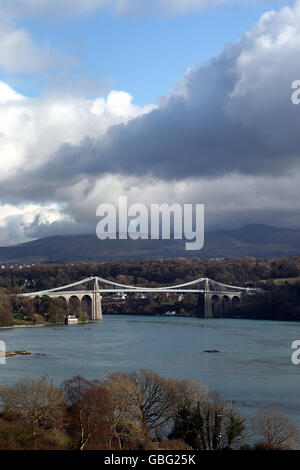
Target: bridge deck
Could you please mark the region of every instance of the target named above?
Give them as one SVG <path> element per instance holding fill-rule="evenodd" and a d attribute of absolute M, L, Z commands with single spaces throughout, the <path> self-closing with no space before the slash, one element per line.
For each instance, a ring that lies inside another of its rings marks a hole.
<path fill-rule="evenodd" d="M 231 295 L 236 294 L 238 295 L 242 293 L 238 291 L 218 291 L 198 289 L 163 289 L 140 288 L 138 289 L 110 289 L 88 290 L 64 291 L 45 291 L 29 293 L 19 294 L 19 296 L 24 296 L 42 295 L 46 295 L 50 296 L 53 295 L 57 296 L 62 295 L 79 295 L 99 293 L 147 293 L 205 293 L 219 295 L 224 295 L 229 294 Z"/>

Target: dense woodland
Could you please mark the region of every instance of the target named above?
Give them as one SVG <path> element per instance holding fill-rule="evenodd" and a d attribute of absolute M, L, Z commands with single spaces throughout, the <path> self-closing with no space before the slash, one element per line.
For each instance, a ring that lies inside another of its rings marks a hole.
<path fill-rule="evenodd" d="M 296 277 L 300 275 L 300 257 L 292 257 L 271 260 L 262 258 L 228 259 L 203 259 L 197 258 L 187 259 L 183 258 L 167 259 L 153 259 L 138 261 L 129 260 L 116 262 L 60 264 L 39 264 L 28 267 L 8 267 L 0 270 L 0 287 L 12 290 L 19 289 L 24 292 L 24 283 L 35 282 L 29 287 L 39 290 L 58 286 L 76 281 L 90 276 L 97 275 L 107 279 L 113 279 L 139 285 L 153 286 L 157 285 L 172 284 L 182 281 L 188 281 L 203 277 L 208 277 L 215 280 L 231 284 L 256 286 L 262 280 Z"/>
<path fill-rule="evenodd" d="M 58 299 L 54 300 L 47 297 L 32 299 L 22 299 L 9 295 L 21 292 L 31 292 L 56 287 L 96 275 L 123 283 L 150 287 L 187 282 L 204 276 L 225 283 L 249 287 L 257 287 L 261 289 L 257 295 L 245 298 L 240 305 L 227 312 L 226 316 L 230 317 L 300 321 L 300 257 L 292 257 L 272 260 L 262 258 L 228 259 L 212 259 L 202 260 L 198 258 L 186 259 L 182 258 L 170 259 L 136 261 L 130 260 L 119 262 L 59 264 L 42 264 L 26 267 L 22 266 L 4 267 L 0 270 L 0 325 L 3 326 L 26 322 L 37 323 L 58 323 L 64 320 L 67 311 L 65 303 Z M 150 314 L 159 313 L 167 309 L 162 300 L 149 296 L 148 300 L 138 303 L 131 299 L 122 303 L 104 303 L 104 313 Z M 178 313 L 199 315 L 201 311 L 201 299 L 188 293 L 182 302 L 172 305 Z M 71 310 L 83 321 L 88 319 L 86 312 L 75 310 L 79 308 L 74 305 Z"/>
<path fill-rule="evenodd" d="M 245 449 L 249 450 L 292 449 L 296 448 L 299 441 L 298 429 L 289 419 L 274 409 L 261 409 L 247 422 L 233 404 L 226 402 L 200 382 L 167 378 L 149 370 L 142 370 L 138 372 L 121 373 L 117 372 L 110 373 L 105 380 L 86 380 L 81 377 L 74 377 L 64 382 L 61 387 L 57 387 L 48 379 L 44 377 L 38 380 L 24 379 L 12 386 L 0 386 L 0 450 L 37 449 L 72 449 L 76 450 L 99 449 L 122 450 L 226 450 Z"/>

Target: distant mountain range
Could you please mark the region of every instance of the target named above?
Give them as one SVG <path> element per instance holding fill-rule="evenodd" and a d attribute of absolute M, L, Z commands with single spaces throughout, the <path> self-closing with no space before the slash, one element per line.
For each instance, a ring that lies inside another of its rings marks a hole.
<path fill-rule="evenodd" d="M 210 258 L 231 257 L 241 258 L 249 256 L 275 258 L 279 257 L 300 255 L 300 230 L 294 230 L 261 225 L 248 225 L 236 230 L 206 233 L 204 249 L 200 251 L 184 251 L 185 242 L 180 240 L 109 240 L 101 241 L 94 235 L 54 236 L 16 245 L 0 247 L 0 264 L 23 264 L 57 262 L 100 261 L 132 259 L 190 257 Z"/>

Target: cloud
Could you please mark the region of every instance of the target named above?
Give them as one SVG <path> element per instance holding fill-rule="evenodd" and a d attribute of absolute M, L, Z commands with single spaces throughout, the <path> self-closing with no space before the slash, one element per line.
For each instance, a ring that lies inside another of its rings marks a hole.
<path fill-rule="evenodd" d="M 118 14 L 138 14 L 142 15 L 149 14 L 153 14 L 167 16 L 172 16 L 188 14 L 201 12 L 204 10 L 215 8 L 224 5 L 247 5 L 259 4 L 268 5 L 269 1 L 267 0 L 252 0 L 251 2 L 248 0 L 145 0 L 117 0 L 115 1 L 111 0 L 111 5 Z M 277 4 L 282 4 L 282 0 L 277 0 Z"/>
<path fill-rule="evenodd" d="M 59 0 L 2 0 L 1 2 L 0 9 L 1 13 L 6 17 L 12 18 L 26 16 L 31 16 L 52 15 L 58 17 L 62 15 L 71 16 L 69 15 L 88 13 L 98 8 L 108 6 L 116 2 L 109 0 L 65 0 L 62 2 Z"/>
<path fill-rule="evenodd" d="M 63 222 L 65 225 L 69 219 L 62 211 L 58 204 L 53 203 L 44 205 L 29 203 L 16 206 L 5 204 L 0 206 L 0 239 L 2 244 L 9 244 L 27 241 L 35 237 L 35 233 L 42 229 L 49 228 L 56 226 Z"/>
<path fill-rule="evenodd" d="M 71 65 L 74 61 L 61 53 L 55 52 L 51 49 L 49 45 L 41 46 L 35 43 L 28 31 L 11 27 L 3 27 L 0 31 L 0 47 L 1 51 L 0 58 L 0 67 L 6 71 L 12 73 L 33 73 L 40 72 L 44 70 L 67 64 Z"/>
<path fill-rule="evenodd" d="M 66 0 L 62 2 L 58 0 L 2 0 L 0 6 L 0 45 L 1 49 L 0 68 L 9 73 L 35 73 L 62 66 L 71 66 L 77 63 L 75 59 L 52 49 L 49 44 L 40 45 L 36 43 L 28 31 L 14 24 L 25 17 L 54 18 L 52 19 L 71 17 L 78 15 L 88 14 L 99 9 L 104 9 L 118 15 L 153 15 L 177 15 L 201 11 L 205 9 L 225 4 L 237 4 L 248 3 L 248 0 L 122 0 Z M 257 0 L 258 3 L 268 3 L 268 0 Z M 279 5 L 282 0 L 278 0 Z"/>
<path fill-rule="evenodd" d="M 199 177 L 184 179 L 176 182 L 163 179 L 148 177 L 141 178 L 132 176 L 120 178 L 119 175 L 106 175 L 92 183 L 86 178 L 73 185 L 59 189 L 59 195 L 66 204 L 66 214 L 73 217 L 77 223 L 83 223 L 90 226 L 92 232 L 94 232 L 95 224 L 95 209 L 100 202 L 109 202 L 117 205 L 119 195 L 127 195 L 129 205 L 138 202 L 147 205 L 165 202 L 171 204 L 175 202 L 182 204 L 200 202 L 206 204 L 206 221 L 208 229 L 232 227 L 234 224 L 237 228 L 244 223 L 271 223 L 278 225 L 296 226 L 295 213 L 300 209 L 298 180 L 300 175 L 300 171 L 290 176 L 266 177 L 243 176 L 236 174 L 220 176 L 209 180 Z"/>
<path fill-rule="evenodd" d="M 64 156 L 60 162 L 55 161 L 54 155 L 62 145 L 79 145 L 82 140 L 87 138 L 98 139 L 104 136 L 110 127 L 121 123 L 125 124 L 135 118 L 151 111 L 155 107 L 151 106 L 138 107 L 132 103 L 132 96 L 128 93 L 121 91 L 113 91 L 105 98 L 87 99 L 65 95 L 51 95 L 41 98 L 29 99 L 17 93 L 6 84 L 0 81 L 0 152 L 3 157 L 0 161 L 0 180 L 4 186 L 10 179 L 15 182 L 9 191 L 11 195 L 15 190 L 22 198 L 27 197 L 22 191 L 22 183 L 18 184 L 17 180 L 26 174 L 23 182 L 34 188 L 39 186 L 38 180 L 33 186 L 30 175 L 53 162 L 52 172 L 59 178 L 60 167 L 63 163 Z M 49 184 L 54 185 L 55 181 Z"/>
<path fill-rule="evenodd" d="M 98 220 L 95 215 L 98 204 L 105 202 L 118 204 L 118 195 L 127 195 L 129 204 L 138 202 L 148 205 L 152 203 L 202 203 L 206 204 L 205 215 L 206 230 L 232 229 L 248 223 L 260 223 L 286 227 L 299 228 L 298 216 L 300 207 L 299 181 L 300 171 L 290 176 L 264 177 L 243 176 L 235 174 L 218 177 L 208 180 L 204 178 L 189 178 L 176 182 L 144 177 L 120 177 L 120 175 L 107 175 L 93 181 L 86 178 L 70 186 L 62 186 L 57 189 L 56 197 L 65 203 L 37 203 L 14 205 L 0 205 L 0 242 L 10 244 L 53 235 L 68 235 L 94 233 Z"/>
<path fill-rule="evenodd" d="M 166 16 L 170 16 L 200 12 L 204 10 L 222 6 L 220 5 L 259 4 L 268 5 L 271 0 L 172 0 L 64 0 L 62 3 L 61 0 L 2 0 L 0 10 L 5 16 L 16 17 L 25 15 L 28 16 L 35 16 L 52 15 L 53 17 L 70 16 L 81 14 L 87 14 L 99 9 L 104 9 L 109 10 L 116 14 L 134 14 L 147 15 L 156 14 Z M 276 0 L 279 5 L 283 3 L 283 0 Z"/>
<path fill-rule="evenodd" d="M 160 178 L 179 180 L 196 176 L 210 178 L 238 172 L 247 175 L 274 175 L 289 174 L 299 162 L 299 135 L 300 115 L 299 108 L 291 103 L 291 84 L 300 74 L 300 3 L 293 9 L 286 7 L 276 13 L 272 11 L 267 13 L 235 44 L 227 45 L 220 55 L 206 64 L 188 70 L 174 91 L 163 99 L 159 107 L 126 123 L 109 127 L 106 133 L 98 136 L 89 132 L 77 134 L 82 138 L 80 144 L 68 141 L 54 152 L 50 159 L 35 167 L 35 179 L 40 180 L 46 177 L 51 187 L 65 180 L 65 174 L 70 182 L 78 179 L 79 175 L 91 177 L 107 173 L 142 176 L 148 174 Z M 32 172 L 31 166 L 24 171 Z"/>
<path fill-rule="evenodd" d="M 21 6 L 12 0 L 11 2 L 4 1 L 0 3 L 0 46 L 1 50 L 0 59 L 0 69 L 9 73 L 36 73 L 62 66 L 65 67 L 73 66 L 76 62 L 74 59 L 56 50 L 52 49 L 49 43 L 40 45 L 34 40 L 29 31 L 17 25 L 16 20 L 23 17 Z"/>
<path fill-rule="evenodd" d="M 22 207 L 23 214 L 29 213 L 23 201 L 31 201 L 47 213 L 47 203 L 57 204 L 57 220 L 34 218 L 23 224 L 23 216 L 6 212 L 0 235 L 6 241 L 5 233 L 11 233 L 14 225 L 18 240 L 54 233 L 93 231 L 96 225 L 96 206 L 103 201 L 115 202 L 119 195 L 126 194 L 131 202 L 197 202 L 207 204 L 206 220 L 209 228 L 231 227 L 251 222 L 265 222 L 275 225 L 300 226 L 296 215 L 300 208 L 299 179 L 300 175 L 299 144 L 300 107 L 291 103 L 291 83 L 300 77 L 300 1 L 292 8 L 283 8 L 279 12 L 269 11 L 236 43 L 226 46 L 220 55 L 205 64 L 189 69 L 172 92 L 160 100 L 159 106 L 136 107 L 128 93 L 121 91 L 113 91 L 105 98 L 101 97 L 92 100 L 64 95 L 51 95 L 36 99 L 29 99 L 19 95 L 5 84 L 0 82 L 0 153 L 6 157 L 0 159 L 0 198 L 3 204 L 12 208 Z"/>

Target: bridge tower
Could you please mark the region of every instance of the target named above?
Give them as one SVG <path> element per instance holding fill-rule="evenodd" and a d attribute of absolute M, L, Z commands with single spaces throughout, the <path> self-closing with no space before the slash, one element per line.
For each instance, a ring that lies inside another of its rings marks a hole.
<path fill-rule="evenodd" d="M 212 309 L 212 305 L 211 294 L 206 292 L 204 295 L 204 317 L 207 318 L 213 318 Z M 205 291 L 209 291 L 210 290 L 209 285 L 209 281 L 206 277 L 205 282 Z"/>
<path fill-rule="evenodd" d="M 92 304 L 92 320 L 101 320 L 103 319 L 102 314 L 102 307 L 101 300 L 102 298 L 99 292 L 95 292 L 99 290 L 98 280 L 99 279 L 95 278 L 94 283 L 94 288 Z"/>

